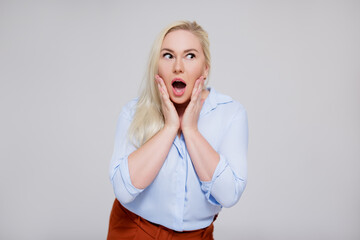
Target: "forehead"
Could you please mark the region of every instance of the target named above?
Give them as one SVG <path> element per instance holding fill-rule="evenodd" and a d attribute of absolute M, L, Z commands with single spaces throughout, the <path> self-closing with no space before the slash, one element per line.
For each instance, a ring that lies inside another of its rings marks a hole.
<path fill-rule="evenodd" d="M 180 51 L 188 49 L 192 49 L 202 50 L 202 47 L 200 41 L 197 36 L 196 36 L 192 33 L 190 31 L 184 30 L 176 30 L 167 34 L 164 39 L 162 44 L 162 48 L 168 48 L 176 51 Z"/>

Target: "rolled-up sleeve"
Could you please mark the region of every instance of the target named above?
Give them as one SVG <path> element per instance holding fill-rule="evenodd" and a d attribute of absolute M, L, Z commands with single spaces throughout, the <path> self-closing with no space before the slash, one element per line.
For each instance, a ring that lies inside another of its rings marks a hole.
<path fill-rule="evenodd" d="M 241 106 L 228 126 L 228 127 L 224 133 L 218 152 L 220 156 L 220 160 L 215 170 L 211 181 L 205 182 L 201 182 L 201 187 L 205 194 L 205 195 L 209 202 L 215 205 L 220 205 L 224 207 L 230 207 L 236 204 L 240 198 L 245 188 L 247 181 L 247 160 L 248 138 L 248 128 L 247 113 L 245 109 Z"/>
<path fill-rule="evenodd" d="M 113 154 L 111 160 L 109 171 L 109 175 L 113 188 L 116 197 L 121 203 L 125 204 L 130 202 L 135 199 L 138 194 L 143 191 L 143 189 L 139 189 L 133 186 L 131 182 L 128 166 L 128 155 L 133 152 L 136 148 L 129 140 L 127 133 L 129 127 L 131 123 L 131 120 L 128 107 L 124 107 L 118 118 L 116 132 L 114 148 Z"/>

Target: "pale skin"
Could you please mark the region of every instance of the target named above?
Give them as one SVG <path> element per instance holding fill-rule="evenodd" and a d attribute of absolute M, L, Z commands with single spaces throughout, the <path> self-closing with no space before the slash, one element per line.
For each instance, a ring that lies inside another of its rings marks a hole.
<path fill-rule="evenodd" d="M 164 39 L 161 52 L 162 56 L 159 61 L 159 74 L 155 76 L 155 80 L 158 87 L 162 105 L 162 110 L 165 120 L 164 127 L 143 145 L 128 156 L 128 163 L 131 181 L 136 188 L 143 189 L 150 185 L 157 175 L 161 168 L 167 156 L 175 137 L 183 134 L 189 154 L 194 166 L 196 173 L 201 181 L 211 181 L 214 172 L 220 158 L 219 154 L 216 152 L 198 130 L 198 121 L 200 112 L 204 101 L 209 94 L 208 90 L 203 89 L 205 78 L 208 72 L 208 68 L 205 63 L 204 55 L 202 49 L 199 39 L 189 31 L 181 30 L 176 30 L 168 34 Z M 179 97 L 172 92 L 171 79 L 180 77 L 186 82 L 186 89 L 184 94 Z"/>

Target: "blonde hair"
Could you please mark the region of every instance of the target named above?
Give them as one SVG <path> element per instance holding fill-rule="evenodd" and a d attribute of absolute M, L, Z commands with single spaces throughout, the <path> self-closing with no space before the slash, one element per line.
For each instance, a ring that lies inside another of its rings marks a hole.
<path fill-rule="evenodd" d="M 160 96 L 157 86 L 155 83 L 155 75 L 158 74 L 158 62 L 159 62 L 161 46 L 164 39 L 167 34 L 173 31 L 180 30 L 187 30 L 197 36 L 201 44 L 205 58 L 205 62 L 210 72 L 210 59 L 211 61 L 210 53 L 208 35 L 204 29 L 194 21 L 193 22 L 187 21 L 177 21 L 165 28 L 158 36 L 153 45 L 150 53 L 146 75 L 142 91 L 137 102 L 136 111 L 128 132 L 130 140 L 132 141 L 135 146 L 140 147 L 160 130 L 164 125 L 164 117 L 162 112 Z"/>

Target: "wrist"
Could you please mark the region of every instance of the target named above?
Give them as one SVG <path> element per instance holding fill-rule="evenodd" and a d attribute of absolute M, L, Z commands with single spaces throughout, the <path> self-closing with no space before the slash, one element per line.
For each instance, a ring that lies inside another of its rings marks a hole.
<path fill-rule="evenodd" d="M 174 125 L 171 125 L 165 124 L 163 128 L 164 131 L 165 129 L 165 131 L 177 134 L 177 133 L 179 129 L 180 128 Z"/>
<path fill-rule="evenodd" d="M 186 128 L 182 128 L 182 132 L 184 136 L 187 135 L 187 136 L 197 134 L 199 132 L 197 127 L 192 128 L 188 127 Z"/>

